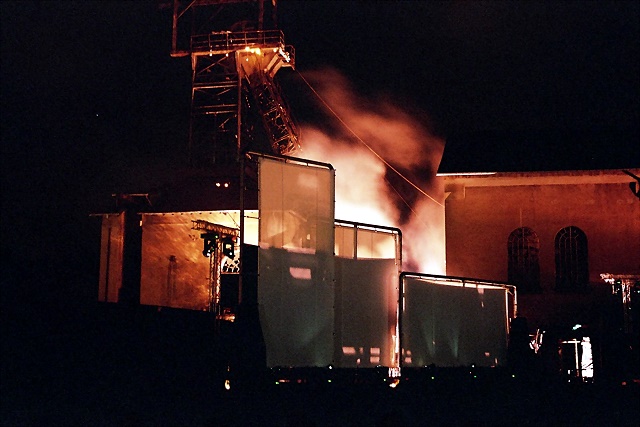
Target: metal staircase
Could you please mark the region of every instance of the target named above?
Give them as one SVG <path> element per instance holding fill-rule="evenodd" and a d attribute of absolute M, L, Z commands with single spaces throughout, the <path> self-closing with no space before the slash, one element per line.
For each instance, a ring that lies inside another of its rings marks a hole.
<path fill-rule="evenodd" d="M 278 85 L 267 73 L 259 71 L 247 76 L 247 80 L 262 116 L 264 127 L 267 133 L 273 152 L 279 155 L 286 155 L 295 152 L 299 147 L 299 134 L 283 99 Z"/>

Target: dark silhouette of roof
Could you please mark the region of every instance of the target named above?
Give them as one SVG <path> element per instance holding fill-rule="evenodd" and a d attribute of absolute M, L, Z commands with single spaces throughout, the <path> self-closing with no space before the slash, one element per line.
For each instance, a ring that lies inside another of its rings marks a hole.
<path fill-rule="evenodd" d="M 538 131 L 490 131 L 471 133 L 458 133 L 447 138 L 443 156 L 439 168 L 438 173 L 487 172 L 517 172 L 615 169 L 637 168 L 640 164 L 640 141 L 638 129 L 622 130 L 599 129 L 580 131 L 554 130 Z"/>

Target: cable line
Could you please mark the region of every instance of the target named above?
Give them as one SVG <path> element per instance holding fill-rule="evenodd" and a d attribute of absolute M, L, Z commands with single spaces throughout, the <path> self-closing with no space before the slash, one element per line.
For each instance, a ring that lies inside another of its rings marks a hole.
<path fill-rule="evenodd" d="M 444 208 L 444 205 L 439 202 L 411 181 L 389 163 L 372 148 L 350 128 L 344 120 L 338 116 L 338 115 L 310 84 L 300 72 L 295 70 L 305 83 L 322 103 L 358 141 L 364 145 L 369 150 L 382 162 L 404 180 L 422 194 L 435 203 Z"/>

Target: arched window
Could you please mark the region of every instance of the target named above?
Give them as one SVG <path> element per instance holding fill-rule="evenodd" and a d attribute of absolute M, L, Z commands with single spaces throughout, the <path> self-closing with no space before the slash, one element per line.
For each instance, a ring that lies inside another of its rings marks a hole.
<path fill-rule="evenodd" d="M 560 230 L 555 237 L 556 290 L 561 291 L 574 291 L 586 289 L 589 280 L 588 265 L 588 253 L 587 238 L 584 232 L 580 229 L 574 226 L 570 226 Z"/>
<path fill-rule="evenodd" d="M 539 244 L 539 240 L 537 234 L 530 228 L 526 227 L 522 227 L 515 230 L 509 235 L 508 242 L 508 281 L 516 285 L 519 292 L 532 293 L 540 292 Z"/>

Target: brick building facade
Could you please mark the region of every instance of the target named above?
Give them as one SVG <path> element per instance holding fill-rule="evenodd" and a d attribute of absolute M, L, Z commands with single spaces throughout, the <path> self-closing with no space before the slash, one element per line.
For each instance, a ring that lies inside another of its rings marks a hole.
<path fill-rule="evenodd" d="M 512 283 L 518 287 L 518 314 L 527 318 L 531 329 L 544 325 L 593 324 L 601 321 L 601 308 L 612 289 L 599 276 L 604 273 L 640 275 L 640 200 L 633 192 L 635 183 L 632 177 L 620 170 L 593 170 L 556 172 L 442 174 L 447 197 L 445 206 L 446 226 L 446 275 L 481 278 Z M 632 174 L 640 175 L 640 169 L 631 169 Z"/>

